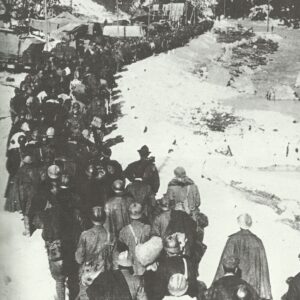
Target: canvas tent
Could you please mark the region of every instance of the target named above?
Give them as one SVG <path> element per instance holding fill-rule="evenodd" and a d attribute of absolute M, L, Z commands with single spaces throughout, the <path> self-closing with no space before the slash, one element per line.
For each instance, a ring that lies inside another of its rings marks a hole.
<path fill-rule="evenodd" d="M 104 36 L 117 37 L 142 37 L 144 36 L 144 32 L 142 27 L 137 25 L 132 25 L 134 26 L 105 26 L 103 30 L 103 34 Z"/>
<path fill-rule="evenodd" d="M 51 33 L 54 31 L 58 30 L 59 28 L 71 23 L 73 24 L 75 23 L 82 24 L 83 22 L 81 19 L 77 18 L 71 14 L 67 12 L 64 12 L 59 15 L 55 17 L 48 20 L 48 32 Z M 30 19 L 30 26 L 35 29 L 41 31 L 45 33 L 47 30 L 47 25 L 45 20 Z"/>

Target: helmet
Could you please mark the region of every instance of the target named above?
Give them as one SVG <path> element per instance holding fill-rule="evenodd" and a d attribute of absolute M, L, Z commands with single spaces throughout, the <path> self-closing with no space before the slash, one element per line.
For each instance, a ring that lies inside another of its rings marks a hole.
<path fill-rule="evenodd" d="M 20 146 L 25 145 L 27 141 L 26 136 L 24 135 L 20 135 L 18 138 L 18 142 Z"/>
<path fill-rule="evenodd" d="M 49 127 L 46 132 L 47 137 L 54 137 L 55 133 L 55 129 L 53 127 Z"/>
<path fill-rule="evenodd" d="M 74 109 L 80 110 L 80 104 L 78 102 L 74 102 L 76 103 L 73 103 L 72 108 L 72 110 L 76 110 Z"/>
<path fill-rule="evenodd" d="M 27 156 L 26 154 L 22 160 L 24 164 L 31 164 L 33 161 L 32 156 L 28 154 Z"/>
<path fill-rule="evenodd" d="M 60 180 L 60 188 L 65 189 L 69 188 L 70 186 L 70 182 L 71 180 L 70 175 L 66 174 L 62 174 Z"/>
<path fill-rule="evenodd" d="M 108 158 L 111 157 L 112 153 L 112 150 L 110 148 L 106 147 L 105 146 L 102 150 L 101 154 L 103 155 L 101 156 L 108 157 Z"/>
<path fill-rule="evenodd" d="M 97 222 L 103 224 L 105 222 L 106 216 L 105 209 L 104 211 L 103 207 L 97 206 L 92 208 L 91 216 L 91 220 L 95 222 Z"/>
<path fill-rule="evenodd" d="M 115 180 L 113 183 L 112 188 L 115 193 L 119 193 L 123 192 L 125 188 L 125 184 L 124 181 L 120 180 Z"/>
<path fill-rule="evenodd" d="M 53 165 L 48 168 L 48 172 L 47 172 L 50 179 L 58 179 L 60 175 L 60 169 L 57 165 Z"/>
<path fill-rule="evenodd" d="M 169 293 L 173 296 L 178 297 L 183 296 L 186 292 L 188 288 L 188 283 L 184 275 L 179 273 L 175 274 L 173 274 L 169 280 L 168 287 Z"/>
<path fill-rule="evenodd" d="M 11 139 L 9 145 L 8 150 L 16 149 L 20 148 L 20 144 L 19 139 L 22 135 L 23 136 L 25 140 L 25 144 L 26 142 L 26 138 L 24 133 L 23 132 L 19 132 L 15 134 L 14 134 Z"/>
<path fill-rule="evenodd" d="M 22 123 L 21 128 L 21 130 L 25 132 L 29 132 L 30 130 L 29 124 L 27 122 L 23 122 L 25 123 Z"/>
<path fill-rule="evenodd" d="M 137 202 L 132 203 L 129 207 L 129 210 L 130 218 L 134 220 L 139 219 L 142 217 L 143 212 L 143 208 L 141 204 Z"/>
<path fill-rule="evenodd" d="M 95 170 L 94 165 L 90 164 L 91 165 L 88 165 L 85 171 L 86 175 L 91 176 L 95 173 Z"/>

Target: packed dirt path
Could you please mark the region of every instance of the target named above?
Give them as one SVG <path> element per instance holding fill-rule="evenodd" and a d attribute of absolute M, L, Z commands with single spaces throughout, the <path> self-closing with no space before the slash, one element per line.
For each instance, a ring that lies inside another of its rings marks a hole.
<path fill-rule="evenodd" d="M 119 160 L 124 167 L 137 158 L 137 149 L 146 143 L 155 157 L 161 178 L 161 186 L 158 197 L 166 191 L 168 181 L 173 177 L 173 169 L 180 165 L 185 167 L 189 176 L 199 185 L 202 201 L 201 210 L 208 215 L 210 223 L 206 231 L 205 242 L 209 248 L 200 266 L 200 279 L 209 286 L 214 276 L 227 236 L 237 231 L 236 217 L 242 212 L 249 212 L 254 220 L 253 230 L 264 242 L 268 258 L 274 299 L 279 300 L 287 288 L 285 280 L 299 271 L 298 255 L 300 247 L 299 231 L 291 227 L 296 223 L 293 218 L 299 213 L 299 197 L 300 177 L 296 171 L 299 165 L 298 157 L 295 152 L 286 158 L 286 148 L 288 141 L 295 148 L 299 141 L 300 123 L 292 123 L 296 116 L 288 113 L 288 106 L 294 106 L 290 112 L 299 108 L 297 103 L 286 103 L 274 107 L 262 97 L 248 96 L 226 86 L 227 71 L 214 61 L 222 52 L 222 45 L 216 43 L 215 36 L 210 32 L 192 41 L 188 46 L 133 64 L 118 76 L 118 87 L 120 91 L 113 105 L 113 109 L 122 113 L 117 123 L 118 129 L 113 132 L 110 138 L 120 135 L 124 136 L 124 142 L 113 147 L 113 158 Z M 0 247 L 1 299 L 14 300 L 53 299 L 54 284 L 47 266 L 47 257 L 39 231 L 30 239 L 23 237 L 21 217 L 17 214 L 10 214 L 0 211 L 1 237 L 2 242 Z M 0 130 L 2 142 L 0 146 L 2 179 L 0 187 L 3 195 L 7 177 L 5 169 L 5 146 L 10 123 L 9 119 L 0 120 Z M 223 113 L 236 117 L 235 121 L 222 132 L 211 131 L 206 125 L 207 121 Z M 0 106 L 1 116 L 8 115 L 10 99 L 14 88 L 0 85 L 1 102 Z M 280 47 L 275 56 L 295 55 L 295 49 Z M 204 66 L 208 68 L 208 80 L 202 80 L 196 70 Z M 295 74 L 298 70 L 295 65 L 285 73 Z M 275 194 L 280 200 L 268 198 L 268 194 Z M 274 61 L 265 67 L 271 71 Z M 233 155 L 228 155 L 228 145 Z M 262 81 L 271 79 L 267 76 Z M 238 99 L 243 99 L 242 105 Z"/>

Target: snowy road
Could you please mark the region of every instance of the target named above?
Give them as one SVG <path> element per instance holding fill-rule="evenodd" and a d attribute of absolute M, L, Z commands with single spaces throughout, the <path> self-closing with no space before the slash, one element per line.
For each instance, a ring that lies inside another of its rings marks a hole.
<path fill-rule="evenodd" d="M 270 207 L 254 203 L 249 194 L 230 187 L 231 180 L 240 181 L 243 186 L 279 194 L 282 199 L 294 200 L 292 208 L 287 209 L 286 214 L 298 213 L 300 177 L 294 172 L 281 176 L 276 172 L 265 175 L 259 171 L 258 167 L 268 167 L 277 164 L 281 166 L 293 166 L 298 167 L 297 156 L 285 157 L 286 140 L 290 140 L 296 145 L 299 141 L 300 126 L 292 122 L 293 117 L 270 111 L 264 114 L 261 110 L 235 110 L 233 106 L 226 106 L 226 102 L 237 95 L 236 91 L 226 87 L 222 79 L 227 72 L 210 61 L 221 53 L 221 46 L 216 43 L 212 34 L 206 34 L 191 42 L 189 46 L 176 50 L 171 53 L 153 57 L 129 66 L 127 72 L 122 72 L 118 84 L 121 91 L 120 98 L 114 102 L 121 105 L 124 116 L 118 122 L 118 128 L 111 136 L 123 135 L 125 142 L 113 147 L 113 158 L 120 160 L 123 166 L 137 158 L 137 150 L 142 144 L 147 144 L 155 157 L 159 168 L 162 181 L 160 195 L 165 192 L 174 168 L 179 165 L 185 166 L 188 174 L 199 186 L 202 199 L 202 210 L 209 216 L 210 224 L 206 232 L 205 241 L 209 248 L 200 266 L 200 278 L 209 285 L 215 273 L 221 253 L 228 235 L 238 230 L 235 217 L 242 212 L 248 212 L 253 216 L 254 222 L 253 230 L 264 242 L 269 261 L 274 300 L 278 300 L 286 290 L 285 279 L 299 271 L 299 263 L 297 257 L 300 250 L 300 239 L 299 232 L 280 222 L 281 217 Z M 1 287 L 2 299 L 11 300 L 53 299 L 54 286 L 47 267 L 46 254 L 38 231 L 31 240 L 22 236 L 22 224 L 19 215 L 0 212 L 1 236 Z M 209 115 L 212 110 L 231 112 L 243 118 L 242 122 L 229 129 L 224 133 L 212 132 L 205 134 L 195 134 L 199 129 L 196 124 L 191 124 L 192 111 L 196 108 L 201 108 L 201 114 Z M 6 183 L 5 162 L 4 158 L 6 137 L 10 126 L 9 119 L 0 121 L 1 155 L 0 167 L 3 174 L 0 187 L 3 192 Z M 7 115 L 9 99 L 13 92 L 12 88 L 0 86 L 1 103 L 0 107 L 1 115 Z M 208 82 L 201 82 L 198 75 L 194 72 L 195 66 L 206 65 L 211 71 Z M 232 148 L 233 157 L 224 156 L 215 152 L 226 147 L 229 143 Z M 249 132 L 249 123 L 254 130 Z M 143 134 L 145 126 L 149 129 Z M 275 134 L 274 127 L 279 130 Z"/>

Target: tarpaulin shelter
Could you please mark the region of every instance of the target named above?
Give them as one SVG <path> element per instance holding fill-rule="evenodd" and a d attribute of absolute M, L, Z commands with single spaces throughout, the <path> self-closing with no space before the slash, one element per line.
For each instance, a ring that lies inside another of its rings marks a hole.
<path fill-rule="evenodd" d="M 170 20 L 175 22 L 180 20 L 180 18 L 184 15 L 185 9 L 185 3 L 171 3 L 167 4 L 164 4 L 162 9 L 165 16 L 168 16 Z"/>
<path fill-rule="evenodd" d="M 83 30 L 87 31 L 88 29 L 88 24 L 81 23 L 69 23 L 65 25 L 52 32 L 50 35 L 53 38 L 57 40 L 62 40 L 60 39 L 67 38 L 70 34 L 74 34 L 77 32 L 81 30 Z"/>
<path fill-rule="evenodd" d="M 13 30 L 7 29 L 2 28 L 1 30 L 0 28 L 0 59 L 6 59 L 14 57 L 14 58 L 22 56 L 24 51 L 28 49 L 32 44 L 37 44 L 42 45 L 46 42 L 45 41 L 35 36 L 29 35 L 19 35 L 15 32 Z"/>
<path fill-rule="evenodd" d="M 73 24 L 76 23 L 81 24 L 86 21 L 84 21 L 78 18 L 67 12 L 64 12 L 59 15 L 53 18 L 48 19 L 48 21 L 35 19 L 30 19 L 30 21 L 29 25 L 33 28 L 37 30 L 41 31 L 45 33 L 48 29 L 48 33 L 52 33 L 54 31 L 58 30 L 59 28 L 71 23 Z"/>
<path fill-rule="evenodd" d="M 135 13 L 131 18 L 132 21 L 138 21 L 147 23 L 148 17 L 148 13 L 143 9 L 137 9 Z"/>
<path fill-rule="evenodd" d="M 117 37 L 143 37 L 144 35 L 144 31 L 142 27 L 142 26 L 135 25 L 129 26 L 116 26 L 112 25 L 114 26 L 105 26 L 103 30 L 103 34 L 104 36 Z"/>

